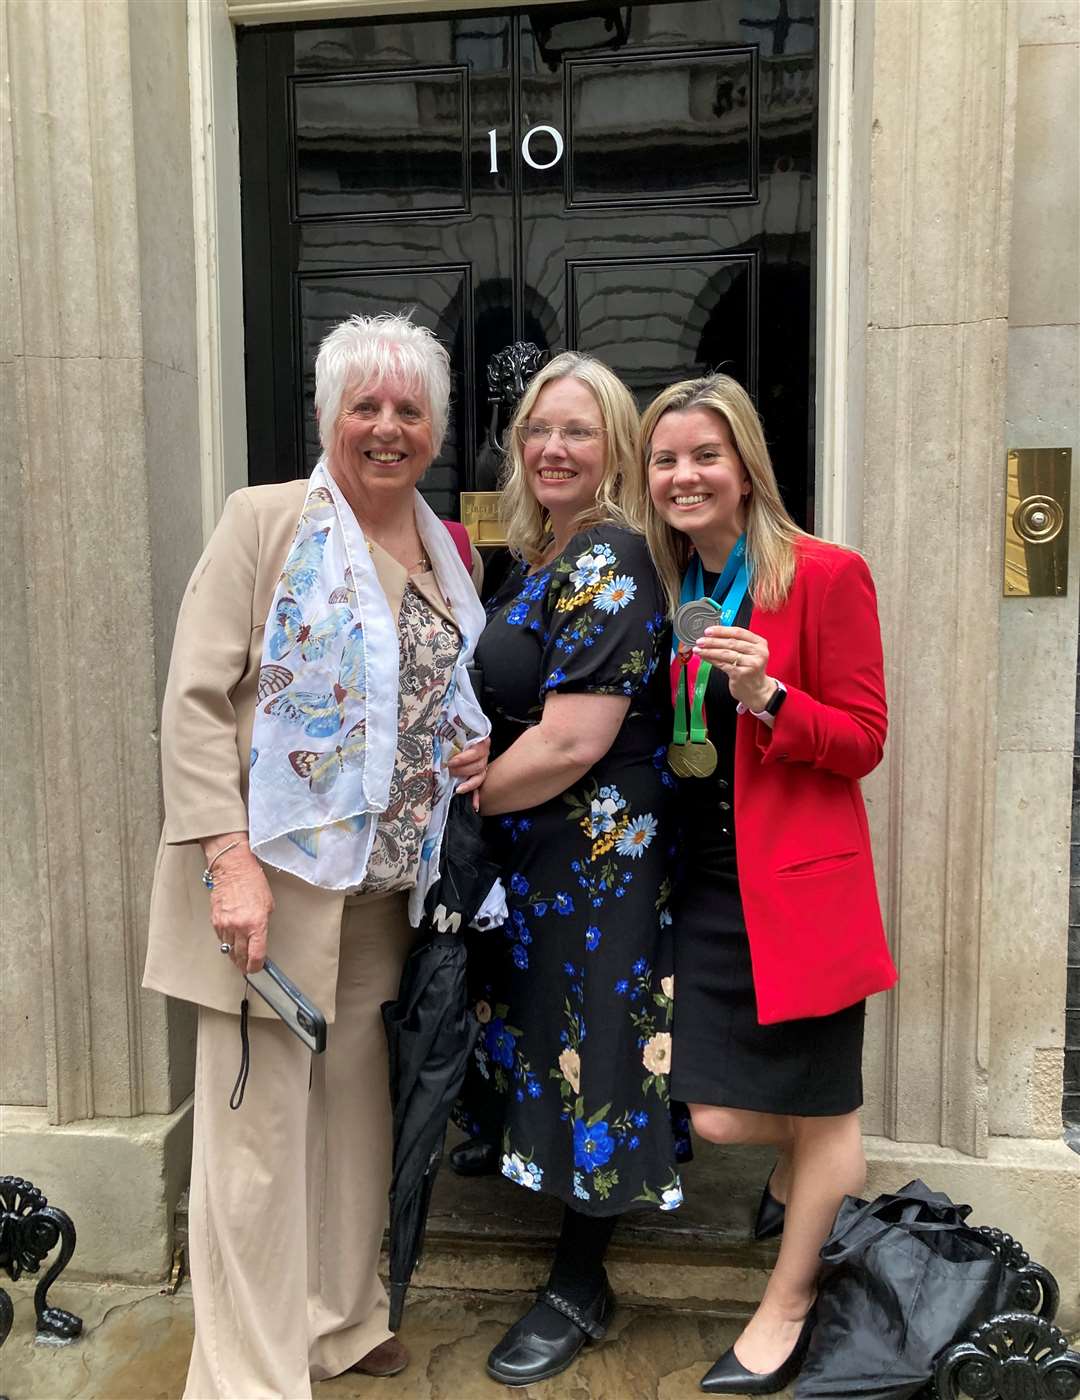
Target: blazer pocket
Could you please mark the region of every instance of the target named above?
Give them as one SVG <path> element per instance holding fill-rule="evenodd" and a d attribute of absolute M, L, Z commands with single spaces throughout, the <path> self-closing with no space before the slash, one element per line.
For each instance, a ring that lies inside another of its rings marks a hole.
<path fill-rule="evenodd" d="M 794 878 L 824 874 L 843 868 L 858 859 L 860 853 L 856 850 L 838 852 L 791 863 L 777 869 L 776 874 L 778 878 Z"/>

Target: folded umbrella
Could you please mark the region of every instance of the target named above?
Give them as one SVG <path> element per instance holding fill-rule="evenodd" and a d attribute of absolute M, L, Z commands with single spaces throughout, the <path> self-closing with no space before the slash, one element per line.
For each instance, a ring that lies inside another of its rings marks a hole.
<path fill-rule="evenodd" d="M 400 1327 L 407 1288 L 420 1256 L 431 1194 L 442 1152 L 450 1109 L 459 1094 L 480 1029 L 466 997 L 466 950 L 460 934 L 469 923 L 501 922 L 506 908 L 498 881 L 498 869 L 485 850 L 481 820 L 472 808 L 471 796 L 453 798 L 442 845 L 440 877 L 427 894 L 421 939 L 405 963 L 397 1001 L 383 1003 L 382 1012 L 388 1040 L 391 1096 L 393 1107 L 393 1166 L 390 1193 L 390 1329 Z"/>

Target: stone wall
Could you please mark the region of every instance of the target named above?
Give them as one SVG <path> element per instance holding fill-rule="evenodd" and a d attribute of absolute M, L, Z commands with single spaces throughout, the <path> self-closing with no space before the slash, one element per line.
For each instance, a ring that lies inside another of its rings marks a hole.
<path fill-rule="evenodd" d="M 867 784 L 885 916 L 901 975 L 896 994 L 874 1010 L 879 1132 L 900 1142 L 938 1144 L 978 1157 L 987 1154 L 990 988 L 988 982 L 1002 488 L 1015 53 L 1007 8 L 948 2 L 873 6 L 871 132 L 866 288 L 862 538 L 879 587 L 891 714 L 885 761 Z M 857 8 L 856 26 L 867 23 L 870 7 Z"/>
<path fill-rule="evenodd" d="M 2 1171 L 28 1176 L 74 1214 L 80 1226 L 79 1265 L 84 1271 L 158 1279 L 169 1264 L 172 1208 L 181 1183 L 191 1059 L 191 1014 L 140 991 L 148 900 L 160 819 L 157 724 L 160 685 L 179 594 L 202 540 L 194 401 L 194 297 L 185 8 L 181 5 L 14 0 L 3 10 L 4 394 L 11 431 L 5 434 L 4 570 L 15 608 L 3 669 L 11 733 L 4 768 L 4 822 L 12 879 L 4 879 Z"/>
<path fill-rule="evenodd" d="M 994 1013 L 991 1026 L 994 1060 L 990 1086 L 994 1132 L 1015 1137 L 1060 1135 L 1062 1066 L 1067 993 L 1066 959 L 1040 956 L 1045 943 L 1063 941 L 1069 903 L 1069 837 L 1077 652 L 1077 594 L 1080 589 L 1080 324 L 1080 6 L 1056 0 L 1029 0 L 1019 6 L 1016 151 L 1008 336 L 1007 447 L 1066 447 L 1072 449 L 1073 465 L 1069 587 L 1066 598 L 1001 600 L 1000 717 L 994 863 Z"/>

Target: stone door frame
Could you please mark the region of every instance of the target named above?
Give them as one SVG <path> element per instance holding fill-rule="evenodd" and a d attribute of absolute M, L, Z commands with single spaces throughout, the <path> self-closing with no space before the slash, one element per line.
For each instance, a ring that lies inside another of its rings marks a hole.
<path fill-rule="evenodd" d="M 460 3 L 432 0 L 188 0 L 189 72 L 195 213 L 200 432 L 200 470 L 204 535 L 209 536 L 228 494 L 247 481 L 237 99 L 234 25 L 353 18 L 515 7 L 504 0 Z M 860 183 L 856 137 L 869 84 L 855 85 L 857 0 L 825 0 L 821 7 L 817 304 L 816 447 L 816 528 L 825 538 L 858 544 L 858 494 L 850 478 L 860 459 L 856 420 L 849 412 L 850 331 L 853 206 L 866 211 L 867 201 L 854 199 Z"/>

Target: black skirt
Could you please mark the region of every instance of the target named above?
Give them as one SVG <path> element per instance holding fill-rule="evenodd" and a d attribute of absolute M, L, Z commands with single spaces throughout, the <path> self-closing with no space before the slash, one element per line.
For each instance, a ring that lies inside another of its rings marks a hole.
<path fill-rule="evenodd" d="M 675 1004 L 670 1092 L 678 1100 L 764 1112 L 812 1117 L 844 1114 L 859 1108 L 863 1099 L 861 1067 L 865 1003 L 861 1001 L 832 1015 L 762 1025 L 758 1023 L 750 954 L 732 849 L 683 881 L 674 916 Z"/>
<path fill-rule="evenodd" d="M 861 1066 L 865 1012 L 864 1000 L 828 1016 L 761 1025 L 758 1021 L 750 950 L 737 877 L 733 785 L 736 708 L 723 673 L 716 669 L 710 675 L 706 696 L 707 730 L 719 756 L 716 772 L 708 778 L 679 780 L 684 862 L 671 910 L 673 919 L 675 986 L 671 1081 L 671 1096 L 685 1102 L 804 1117 L 841 1115 L 858 1109 L 863 1098 Z M 751 606 L 747 600 L 736 622 L 745 628 Z"/>

